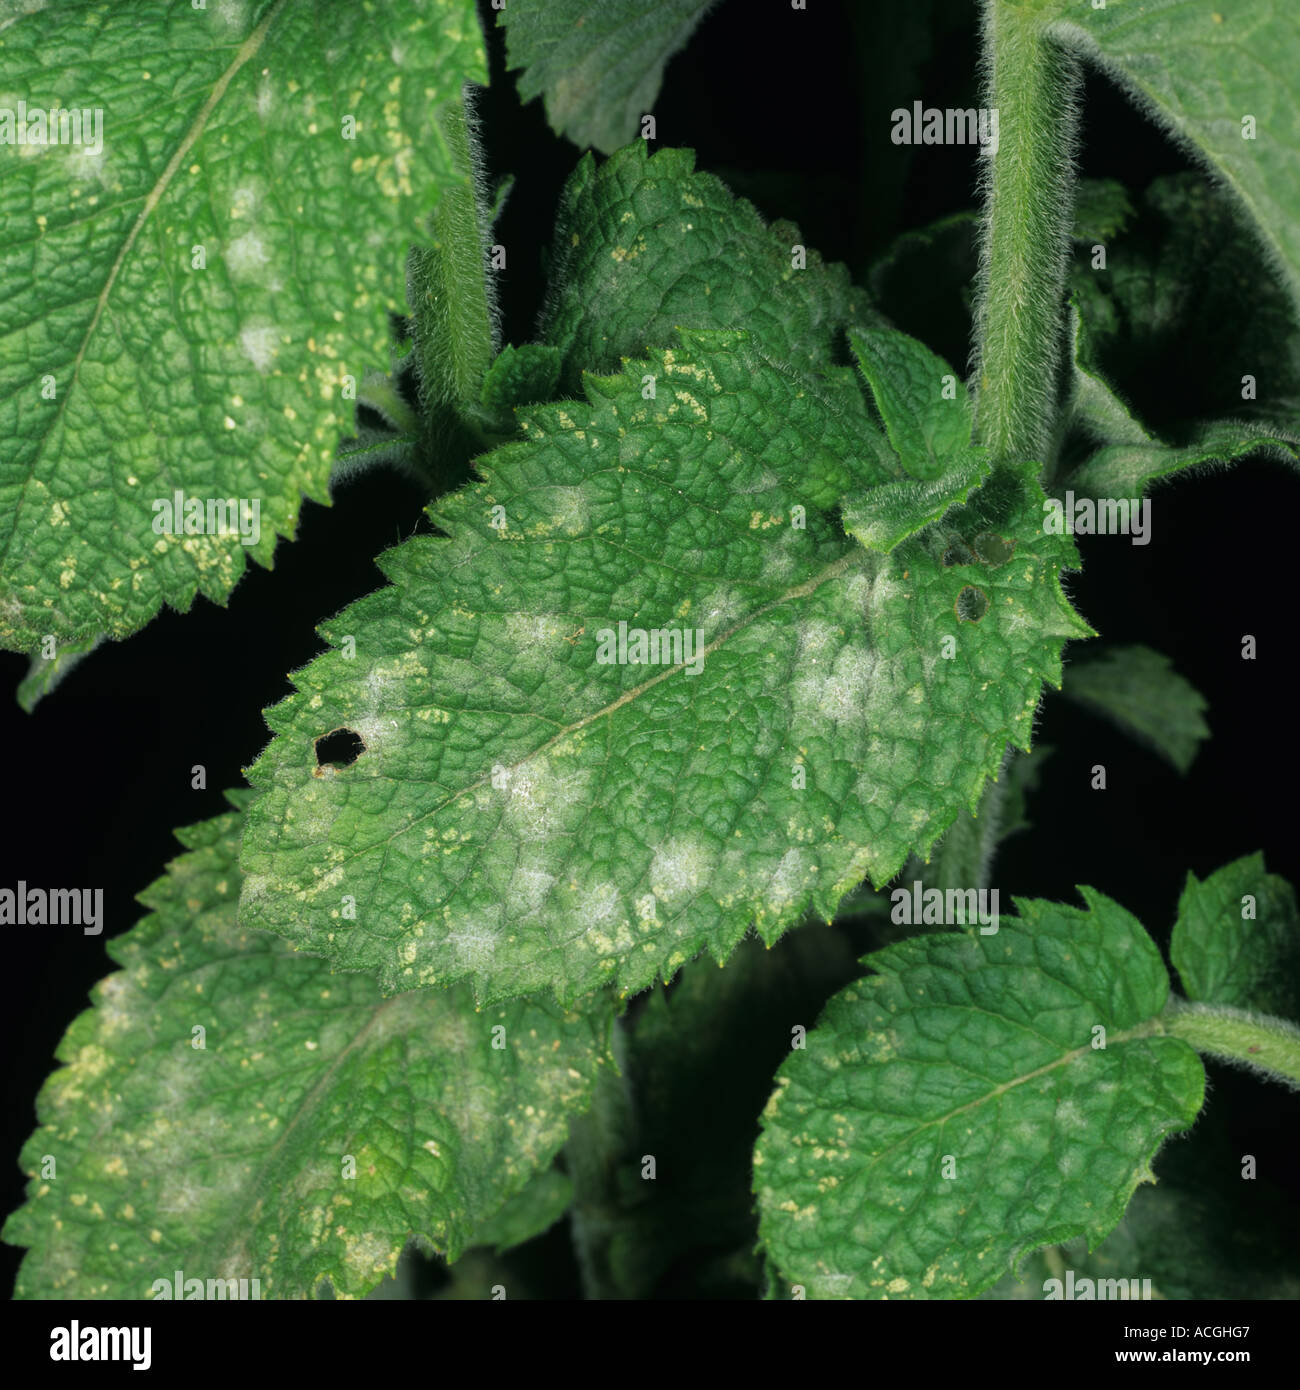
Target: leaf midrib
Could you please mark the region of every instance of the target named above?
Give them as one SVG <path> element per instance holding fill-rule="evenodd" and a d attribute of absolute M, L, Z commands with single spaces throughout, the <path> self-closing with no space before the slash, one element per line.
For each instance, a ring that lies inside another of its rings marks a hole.
<path fill-rule="evenodd" d="M 820 572 L 759 607 L 717 637 L 696 654 L 696 660 L 710 655 L 738 633 L 746 629 L 770 612 L 785 603 L 808 596 L 827 583 L 856 566 L 864 568 L 870 557 L 866 550 L 856 544 Z M 638 698 L 663 681 L 682 670 L 687 663 L 683 661 L 658 673 L 602 708 L 562 728 L 540 745 L 505 769 L 510 774 L 546 752 L 557 743 Z M 383 839 L 373 841 L 350 854 L 345 853 L 339 864 L 345 864 L 392 842 L 442 811 L 462 797 L 491 784 L 493 775 L 489 773 L 449 794 L 433 807 L 401 826 Z"/>

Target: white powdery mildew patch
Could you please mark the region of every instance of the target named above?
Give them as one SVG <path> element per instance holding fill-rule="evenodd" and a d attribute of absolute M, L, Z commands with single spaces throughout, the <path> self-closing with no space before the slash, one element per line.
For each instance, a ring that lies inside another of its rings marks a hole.
<path fill-rule="evenodd" d="M 1086 1121 L 1078 1104 L 1071 1099 L 1065 1099 L 1058 1102 L 1054 1115 L 1054 1124 L 1063 1129 L 1077 1129 L 1086 1126 Z"/>
<path fill-rule="evenodd" d="M 545 756 L 539 756 L 510 770 L 504 794 L 506 798 L 505 824 L 515 837 L 525 841 L 546 840 L 562 832 L 566 825 L 573 823 L 575 810 L 589 806 L 589 789 L 592 773 L 579 769 L 558 771 Z"/>
<path fill-rule="evenodd" d="M 694 896 L 710 882 L 717 859 L 717 849 L 700 839 L 678 836 L 665 841 L 655 849 L 650 871 L 650 885 L 655 897 L 670 906 Z"/>
<path fill-rule="evenodd" d="M 781 916 L 802 899 L 815 880 L 818 866 L 811 856 L 801 849 L 791 848 L 780 860 L 766 887 L 766 905 L 774 916 Z"/>
<path fill-rule="evenodd" d="M 343 1258 L 349 1274 L 355 1281 L 364 1283 L 376 1274 L 388 1273 L 394 1265 L 398 1251 L 392 1238 L 374 1234 L 348 1234 L 344 1239 Z"/>
<path fill-rule="evenodd" d="M 602 882 L 589 889 L 584 902 L 584 915 L 591 925 L 601 927 L 626 916 L 620 892 L 614 884 L 607 882 Z"/>
<path fill-rule="evenodd" d="M 788 580 L 795 570 L 804 542 L 804 534 L 786 526 L 775 540 L 764 548 L 761 576 L 765 582 L 780 583 Z"/>
<path fill-rule="evenodd" d="M 506 892 L 505 907 L 508 914 L 513 917 L 526 917 L 539 911 L 556 880 L 554 875 L 539 869 L 521 867 L 514 872 Z"/>
<path fill-rule="evenodd" d="M 277 331 L 270 323 L 248 324 L 242 328 L 239 335 L 240 348 L 244 355 L 253 365 L 258 372 L 265 373 L 272 363 L 278 350 Z"/>
<path fill-rule="evenodd" d="M 572 487 L 556 487 L 549 490 L 546 496 L 551 508 L 549 528 L 568 536 L 575 536 L 587 531 L 589 524 L 589 511 L 586 498 L 581 489 Z"/>
<path fill-rule="evenodd" d="M 768 468 L 764 467 L 753 479 L 748 486 L 735 488 L 736 495 L 748 496 L 763 492 L 770 491 L 780 486 L 781 479 Z"/>
<path fill-rule="evenodd" d="M 838 637 L 838 629 L 832 624 L 822 619 L 811 619 L 799 625 L 799 654 L 801 659 L 816 660 L 832 660 Z"/>
<path fill-rule="evenodd" d="M 233 277 L 238 280 L 249 280 L 257 277 L 270 260 L 263 238 L 256 230 L 251 230 L 230 243 L 225 250 L 224 258 Z"/>
<path fill-rule="evenodd" d="M 157 1109 L 166 1113 L 186 1107 L 194 1093 L 202 1088 L 204 1079 L 201 1054 L 187 1047 L 181 1052 L 168 1054 L 157 1063 L 154 1075 L 156 1088 L 163 1101 Z"/>
<path fill-rule="evenodd" d="M 351 719 L 348 726 L 360 737 L 365 745 L 366 754 L 376 754 L 382 750 L 391 735 L 398 733 L 401 727 L 399 721 L 392 717 L 381 717 L 373 712 Z"/>
<path fill-rule="evenodd" d="M 520 652 L 526 653 L 551 646 L 563 636 L 566 629 L 560 620 L 550 615 L 516 612 L 506 613 L 504 620 L 505 634 L 508 643 Z"/>
<path fill-rule="evenodd" d="M 294 798 L 285 805 L 284 820 L 286 828 L 292 827 L 294 837 L 299 844 L 317 845 L 328 843 L 331 829 L 339 811 L 338 795 L 322 781 L 307 779 Z"/>
<path fill-rule="evenodd" d="M 862 571 L 854 571 L 841 580 L 841 590 L 843 601 L 852 617 L 865 617 L 869 614 L 875 588 L 872 578 Z"/>
<path fill-rule="evenodd" d="M 241 30 L 245 28 L 247 7 L 244 0 L 217 0 L 214 10 L 217 18 L 230 30 Z"/>
<path fill-rule="evenodd" d="M 132 1022 L 131 1004 L 132 989 L 125 973 L 118 973 L 105 978 L 98 987 L 96 998 L 96 1017 L 101 1035 L 109 1035 L 129 1029 Z"/>
<path fill-rule="evenodd" d="M 738 621 L 741 610 L 737 594 L 734 590 L 725 587 L 713 591 L 702 600 L 697 609 L 698 617 L 695 625 L 703 635 L 703 642 L 707 644 L 732 627 Z"/>
<path fill-rule="evenodd" d="M 491 967 L 497 944 L 498 934 L 494 928 L 482 922 L 471 921 L 448 933 L 446 940 L 452 946 L 458 967 L 468 971 L 482 973 Z"/>
<path fill-rule="evenodd" d="M 837 722 L 862 721 L 872 694 L 872 686 L 877 664 L 874 652 L 865 644 L 855 643 L 842 647 L 828 664 L 825 654 L 817 658 L 815 665 L 795 682 L 792 692 L 796 718 L 810 719 L 819 723 L 827 719 Z"/>

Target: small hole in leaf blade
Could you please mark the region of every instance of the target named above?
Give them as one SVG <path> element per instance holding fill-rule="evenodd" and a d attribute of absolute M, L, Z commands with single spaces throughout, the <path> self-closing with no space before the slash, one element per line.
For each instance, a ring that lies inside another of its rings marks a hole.
<path fill-rule="evenodd" d="M 354 763 L 367 748 L 361 737 L 353 731 L 345 728 L 340 728 L 331 731 L 315 740 L 314 744 L 318 768 L 328 766 L 339 768 L 347 767 Z"/>

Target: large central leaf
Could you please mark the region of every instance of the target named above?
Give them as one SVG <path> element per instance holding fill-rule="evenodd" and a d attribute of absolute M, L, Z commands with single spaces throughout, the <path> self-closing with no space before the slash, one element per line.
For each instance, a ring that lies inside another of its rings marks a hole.
<path fill-rule="evenodd" d="M 402 307 L 408 246 L 420 240 L 441 192 L 464 181 L 439 123 L 460 101 L 464 83 L 487 80 L 473 0 L 402 0 L 322 6 L 303 0 L 206 6 L 134 0 L 48 7 L 0 26 L 0 109 L 27 111 L 26 143 L 3 143 L 5 197 L 0 203 L 0 645 L 31 652 L 47 633 L 62 640 L 129 635 L 167 604 L 186 611 L 197 592 L 223 603 L 252 557 L 269 565 L 277 535 L 292 536 L 303 495 L 324 501 L 337 443 L 353 426 L 355 383 L 389 363 L 388 310 Z M 60 131 L 74 132 L 67 105 L 76 105 L 81 143 L 33 143 L 35 113 L 63 107 Z M 178 490 L 203 509 L 203 530 L 158 530 Z M 207 499 L 245 503 L 248 525 L 219 535 Z"/>
<path fill-rule="evenodd" d="M 1011 476 L 991 480 L 971 502 L 882 556 L 846 537 L 833 503 L 906 477 L 889 473 L 805 379 L 774 366 L 744 333 L 683 333 L 683 344 L 608 378 L 586 378 L 589 399 L 532 410 L 524 421 L 526 442 L 504 446 L 484 462 L 485 482 L 455 493 L 435 514 L 448 539 L 414 538 L 381 560 L 392 583 L 321 629 L 336 649 L 295 675 L 299 692 L 267 715 L 277 737 L 249 774 L 264 794 L 252 807 L 244 845 L 242 918 L 398 990 L 471 978 L 483 1001 L 550 987 L 566 1000 L 606 981 L 637 991 L 707 947 L 722 961 L 752 922 L 768 942 L 811 908 L 826 917 L 865 874 L 882 883 L 913 849 L 924 852 L 997 769 L 1008 742 L 1026 745 L 1043 678 L 1059 682 L 1061 640 L 1088 633 L 1060 593 L 1058 570 L 1075 556 L 1069 538 L 1044 535 L 1038 486 Z M 635 632 L 677 634 L 681 649 L 660 637 L 660 662 L 636 664 Z M 327 756 L 347 739 L 316 740 L 345 729 L 365 746 L 346 766 Z"/>

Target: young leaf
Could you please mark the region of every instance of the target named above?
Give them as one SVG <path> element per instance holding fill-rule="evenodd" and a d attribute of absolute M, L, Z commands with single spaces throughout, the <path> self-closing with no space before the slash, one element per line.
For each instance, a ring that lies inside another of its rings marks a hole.
<path fill-rule="evenodd" d="M 32 713 L 39 702 L 54 691 L 72 671 L 76 669 L 103 641 L 103 637 L 90 639 L 80 644 L 64 644 L 52 659 L 37 655 L 32 658 L 28 673 L 19 684 L 16 691 L 17 702 L 28 714 Z"/>
<path fill-rule="evenodd" d="M 1180 773 L 1187 774 L 1201 742 L 1211 733 L 1203 717 L 1208 702 L 1186 679 L 1174 671 L 1169 658 L 1145 646 L 1113 647 L 1100 654 L 1069 665 L 1062 692 L 1072 700 L 1106 715 L 1122 728 L 1151 747 Z"/>
<path fill-rule="evenodd" d="M 1300 66 L 1300 10 L 1271 0 L 1113 0 L 1102 8 L 1061 0 L 1040 0 L 1040 10 L 1051 22 L 1049 34 L 1099 66 L 1229 187 L 1253 220 L 1271 262 L 1278 268 L 1296 305 L 1300 307 L 1300 91 L 1276 76 Z"/>
<path fill-rule="evenodd" d="M 506 27 L 507 67 L 522 70 L 517 80 L 520 99 L 526 102 L 543 94 L 549 126 L 581 146 L 592 146 L 608 155 L 641 133 L 641 119 L 654 105 L 667 61 L 684 46 L 714 0 L 621 0 L 616 6 L 596 0 L 511 0 L 496 21 Z"/>
<path fill-rule="evenodd" d="M 1230 462 L 1256 454 L 1293 462 L 1300 458 L 1300 434 L 1295 442 L 1279 438 L 1277 432 L 1254 422 L 1215 421 L 1194 432 L 1189 443 L 1176 447 L 1154 439 L 1149 443 L 1115 443 L 1099 449 L 1068 476 L 1068 486 L 1078 497 L 1115 498 L 1139 498 L 1156 481 L 1189 469 Z"/>
<path fill-rule="evenodd" d="M 566 1001 L 608 980 L 626 994 L 646 987 L 707 947 L 722 962 L 751 924 L 769 943 L 811 909 L 826 919 L 866 873 L 882 884 L 913 850 L 923 853 L 999 767 L 1008 742 L 1027 747 L 1043 679 L 1059 684 L 1062 641 L 1090 634 L 1061 593 L 1059 571 L 1077 562 L 1069 537 L 1044 534 L 1038 486 L 1006 475 L 983 486 L 969 506 L 882 558 L 847 538 L 831 509 L 839 497 L 884 479 L 881 467 L 805 378 L 780 370 L 742 333 L 684 333 L 682 346 L 630 364 L 622 377 L 585 379 L 589 400 L 536 408 L 524 416 L 525 437 L 483 460 L 484 482 L 456 493 L 431 514 L 448 539 L 414 538 L 380 560 L 392 583 L 320 629 L 331 642 L 356 635 L 355 660 L 331 651 L 295 675 L 299 693 L 267 713 L 276 737 L 249 774 L 261 790 L 244 839 L 242 918 L 398 990 L 471 978 L 481 1001 L 550 988 Z M 350 767 L 317 766 L 313 743 L 333 730 L 350 730 L 365 747 Z M 356 897 L 357 921 L 340 918 L 343 893 Z"/>
<path fill-rule="evenodd" d="M 1165 448 L 1139 422 L 1096 364 L 1089 333 L 1076 296 L 1071 297 L 1069 313 L 1070 336 L 1073 347 L 1071 389 L 1067 408 L 1073 423 L 1077 424 L 1093 439 L 1103 445 L 1119 444 L 1154 453 Z"/>
<path fill-rule="evenodd" d="M 1164 1136 L 1190 1127 L 1202 1105 L 1205 1072 L 1193 1048 L 1164 1034 L 1160 1016 L 1168 995 L 1168 978 L 1158 951 L 1138 921 L 1109 898 L 1083 887 L 1086 910 L 1034 900 L 1016 900 L 1017 919 L 1002 918 L 995 934 L 920 935 L 864 958 L 875 972 L 833 997 L 804 1051 L 792 1053 L 779 1071 L 754 1157 L 761 1235 L 783 1276 L 815 1297 L 971 1297 L 996 1282 L 1018 1256 L 1042 1245 L 1086 1234 L 1092 1247 L 1116 1225 Z"/>
<path fill-rule="evenodd" d="M 717 177 L 695 171 L 693 151 L 667 148 L 649 157 L 640 140 L 597 167 L 589 154 L 580 161 L 561 196 L 548 273 L 548 294 L 540 335 L 564 351 L 563 385 L 572 392 L 580 388 L 582 371 L 616 371 L 622 358 L 674 343 L 677 327 L 750 331 L 768 356 L 790 368 L 825 377 L 843 360 L 840 337 L 846 324 L 870 318 L 864 295 L 853 288 L 844 266 L 824 263 L 815 251 L 805 249 L 806 267 L 793 268 L 803 237 L 791 223 L 765 224 L 750 202 L 734 198 Z M 854 374 L 842 369 L 836 378 L 848 387 L 841 409 L 862 409 Z"/>
<path fill-rule="evenodd" d="M 971 451 L 973 422 L 966 388 L 949 366 L 916 339 L 884 327 L 850 330 L 850 340 L 864 376 L 870 385 L 891 445 L 908 476 L 929 481 L 941 476 L 955 459 Z"/>
<path fill-rule="evenodd" d="M 46 633 L 70 641 L 134 633 L 166 604 L 187 611 L 197 592 L 224 603 L 251 556 L 269 565 L 277 535 L 292 536 L 303 495 L 325 502 L 336 445 L 353 421 L 343 388 L 389 360 L 384 305 L 402 303 L 404 253 L 454 173 L 446 146 L 429 135 L 430 119 L 458 102 L 465 82 L 487 81 L 482 43 L 472 0 L 339 7 L 325 22 L 310 0 L 198 10 L 158 0 L 123 5 L 98 2 L 19 16 L 0 30 L 0 57 L 9 90 L 24 94 L 29 117 L 73 91 L 77 106 L 103 115 L 79 145 L 27 145 L 27 157 L 9 159 L 0 221 L 0 581 L 0 645 L 32 652 Z M 257 502 L 259 535 L 207 531 L 207 499 Z M 204 506 L 204 532 L 157 532 L 177 490 Z M 339 256 L 339 245 L 356 239 L 357 255 Z"/>
<path fill-rule="evenodd" d="M 1287 880 L 1266 872 L 1262 853 L 1255 853 L 1228 864 L 1201 882 L 1189 873 L 1170 943 L 1170 956 L 1189 1000 L 1243 1008 L 1292 1019 L 1300 1017 L 1300 927 L 1294 890 Z"/>
<path fill-rule="evenodd" d="M 21 1298 L 148 1298 L 158 1278 L 258 1278 L 263 1297 L 308 1297 L 327 1280 L 338 1296 L 359 1296 L 380 1282 L 412 1235 L 453 1259 L 565 1141 L 569 1116 L 587 1105 L 604 1053 L 608 1017 L 566 1015 L 552 1004 L 524 1001 L 478 1013 L 465 990 L 408 994 L 385 1000 L 363 976 L 331 974 L 328 965 L 236 925 L 238 814 L 227 814 L 177 833 L 188 849 L 141 898 L 153 912 L 107 949 L 124 968 L 95 987 L 94 1007 L 75 1019 L 56 1054 L 62 1063 L 37 1100 L 41 1125 L 22 1151 L 29 1198 L 4 1227 L 5 1241 L 28 1247 L 15 1290 Z"/>
<path fill-rule="evenodd" d="M 937 520 L 985 481 L 991 471 L 987 450 L 970 442 L 974 422 L 966 389 L 944 361 L 913 338 L 882 325 L 868 330 L 850 331 L 849 337 L 863 374 L 869 384 L 900 469 L 909 476 L 844 500 L 842 511 L 846 530 L 868 548 L 889 552 L 903 540 Z"/>
<path fill-rule="evenodd" d="M 1079 179 L 1075 191 L 1074 225 L 1071 234 L 1073 240 L 1083 243 L 1108 243 L 1122 232 L 1135 214 L 1125 186 L 1113 180 Z"/>
<path fill-rule="evenodd" d="M 530 343 L 517 347 L 508 344 L 492 363 L 483 384 L 481 401 L 484 411 L 493 417 L 506 419 L 516 407 L 550 400 L 555 396 L 561 367 L 561 356 L 559 350 L 548 345 Z"/>

